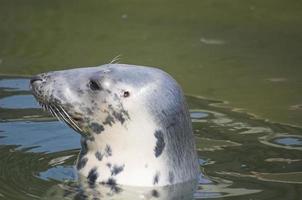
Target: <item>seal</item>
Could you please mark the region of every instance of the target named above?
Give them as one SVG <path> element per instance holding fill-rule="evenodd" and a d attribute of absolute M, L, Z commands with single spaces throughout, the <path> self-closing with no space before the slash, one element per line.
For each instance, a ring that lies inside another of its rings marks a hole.
<path fill-rule="evenodd" d="M 81 149 L 76 166 L 81 180 L 86 180 L 89 186 L 93 187 L 97 184 L 109 185 L 113 187 L 120 185 L 152 187 L 171 185 L 196 180 L 199 173 L 199 168 L 191 122 L 187 104 L 181 88 L 175 80 L 167 73 L 157 68 L 122 64 L 106 64 L 101 66 L 58 71 L 40 74 L 32 78 L 30 82 L 32 93 L 44 109 L 63 121 L 81 135 Z"/>

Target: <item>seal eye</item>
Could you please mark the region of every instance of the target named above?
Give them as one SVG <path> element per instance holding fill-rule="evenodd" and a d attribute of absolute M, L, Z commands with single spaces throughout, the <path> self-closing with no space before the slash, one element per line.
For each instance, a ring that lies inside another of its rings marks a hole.
<path fill-rule="evenodd" d="M 101 88 L 97 82 L 93 80 L 90 80 L 89 85 L 90 89 L 93 90 L 100 90 Z"/>
<path fill-rule="evenodd" d="M 123 96 L 124 97 L 129 97 L 130 95 L 129 91 L 124 91 Z"/>

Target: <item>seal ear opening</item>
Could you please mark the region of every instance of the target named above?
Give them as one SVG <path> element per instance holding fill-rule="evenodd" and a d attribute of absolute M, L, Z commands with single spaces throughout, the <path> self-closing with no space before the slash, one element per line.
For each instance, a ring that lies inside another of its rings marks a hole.
<path fill-rule="evenodd" d="M 125 98 L 130 96 L 130 92 L 128 91 L 124 91 L 123 93 L 123 97 L 125 97 Z"/>

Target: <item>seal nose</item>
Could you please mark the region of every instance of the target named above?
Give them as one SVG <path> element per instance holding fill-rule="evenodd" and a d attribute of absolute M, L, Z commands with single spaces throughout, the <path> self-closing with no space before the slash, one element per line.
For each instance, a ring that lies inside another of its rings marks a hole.
<path fill-rule="evenodd" d="M 35 76 L 31 78 L 30 83 L 31 84 L 32 84 L 37 81 L 43 81 L 42 77 L 39 76 Z"/>

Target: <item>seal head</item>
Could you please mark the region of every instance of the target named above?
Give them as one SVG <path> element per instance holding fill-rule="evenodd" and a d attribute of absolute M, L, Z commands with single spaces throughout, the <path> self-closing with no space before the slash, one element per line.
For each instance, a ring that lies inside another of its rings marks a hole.
<path fill-rule="evenodd" d="M 55 116 L 64 121 L 72 128 L 82 135 L 81 144 L 82 148 L 77 163 L 77 168 L 81 179 L 86 181 L 91 187 L 98 183 L 114 186 L 118 185 L 145 186 L 162 186 L 191 181 L 197 178 L 199 172 L 192 127 L 187 105 L 181 88 L 171 76 L 157 68 L 120 64 L 108 64 L 96 67 L 82 68 L 45 73 L 34 77 L 31 81 L 32 92 L 42 107 L 49 111 Z"/>

